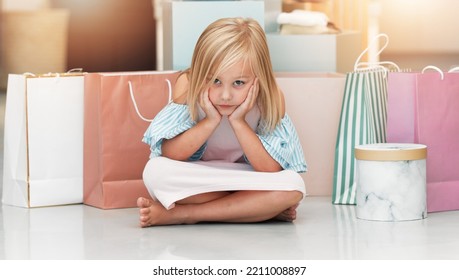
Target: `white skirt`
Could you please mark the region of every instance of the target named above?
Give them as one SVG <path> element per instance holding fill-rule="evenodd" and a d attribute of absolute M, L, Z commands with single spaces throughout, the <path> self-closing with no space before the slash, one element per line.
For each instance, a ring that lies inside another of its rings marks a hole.
<path fill-rule="evenodd" d="M 169 209 L 173 208 L 176 201 L 195 195 L 205 193 L 219 191 L 260 190 L 281 191 L 299 191 L 303 193 L 303 198 L 306 193 L 304 182 L 299 174 L 291 170 L 285 170 L 278 172 L 255 172 L 249 164 L 243 163 L 234 163 L 218 161 L 201 161 L 187 162 L 172 160 L 165 157 L 156 157 L 149 160 L 143 172 L 143 178 L 146 186 L 152 198 L 157 199 L 165 208 Z"/>

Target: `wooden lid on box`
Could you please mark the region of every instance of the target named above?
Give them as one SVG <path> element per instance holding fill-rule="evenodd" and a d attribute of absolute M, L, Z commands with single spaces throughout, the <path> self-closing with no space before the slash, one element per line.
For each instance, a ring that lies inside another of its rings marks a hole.
<path fill-rule="evenodd" d="M 381 161 L 394 161 L 413 160 L 417 160 L 426 159 L 427 155 L 427 146 L 420 144 L 396 143 L 380 143 L 376 144 L 359 145 L 355 147 L 355 158 L 358 160 Z"/>

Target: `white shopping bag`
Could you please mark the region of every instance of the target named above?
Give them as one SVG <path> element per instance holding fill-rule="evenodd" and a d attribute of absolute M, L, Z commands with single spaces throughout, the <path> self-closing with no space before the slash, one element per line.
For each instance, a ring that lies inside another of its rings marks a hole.
<path fill-rule="evenodd" d="M 4 204 L 26 207 L 33 207 L 82 203 L 83 199 L 83 115 L 84 93 L 84 76 L 80 74 L 70 74 L 38 76 L 9 74 L 8 80 L 5 114 L 4 147 L 3 192 L 2 200 Z"/>

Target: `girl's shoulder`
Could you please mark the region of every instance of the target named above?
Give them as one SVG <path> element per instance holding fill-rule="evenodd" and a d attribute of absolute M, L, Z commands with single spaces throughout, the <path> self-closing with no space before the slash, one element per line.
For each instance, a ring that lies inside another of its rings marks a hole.
<path fill-rule="evenodd" d="M 173 102 L 179 104 L 185 104 L 187 99 L 187 96 L 189 88 L 188 72 L 184 70 L 179 76 L 176 81 L 174 89 L 172 99 L 173 97 Z"/>

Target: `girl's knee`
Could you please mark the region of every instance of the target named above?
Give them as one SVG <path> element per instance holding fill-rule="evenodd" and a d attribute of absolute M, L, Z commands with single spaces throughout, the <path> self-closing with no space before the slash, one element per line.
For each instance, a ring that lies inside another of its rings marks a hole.
<path fill-rule="evenodd" d="M 142 177 L 144 182 L 147 187 L 153 187 L 154 185 L 163 184 L 162 180 L 168 176 L 168 172 L 171 172 L 172 168 L 169 166 L 168 159 L 161 157 L 156 157 L 150 159 L 147 163 L 143 171 Z"/>
<path fill-rule="evenodd" d="M 294 190 L 292 191 L 285 191 L 275 192 L 276 197 L 281 201 L 283 201 L 281 203 L 286 205 L 288 207 L 298 204 L 303 198 L 303 193 L 299 191 Z"/>
<path fill-rule="evenodd" d="M 294 190 L 296 191 L 290 191 L 291 200 L 293 204 L 291 205 L 294 205 L 298 203 L 303 199 L 304 195 L 302 192 L 298 191 Z"/>

